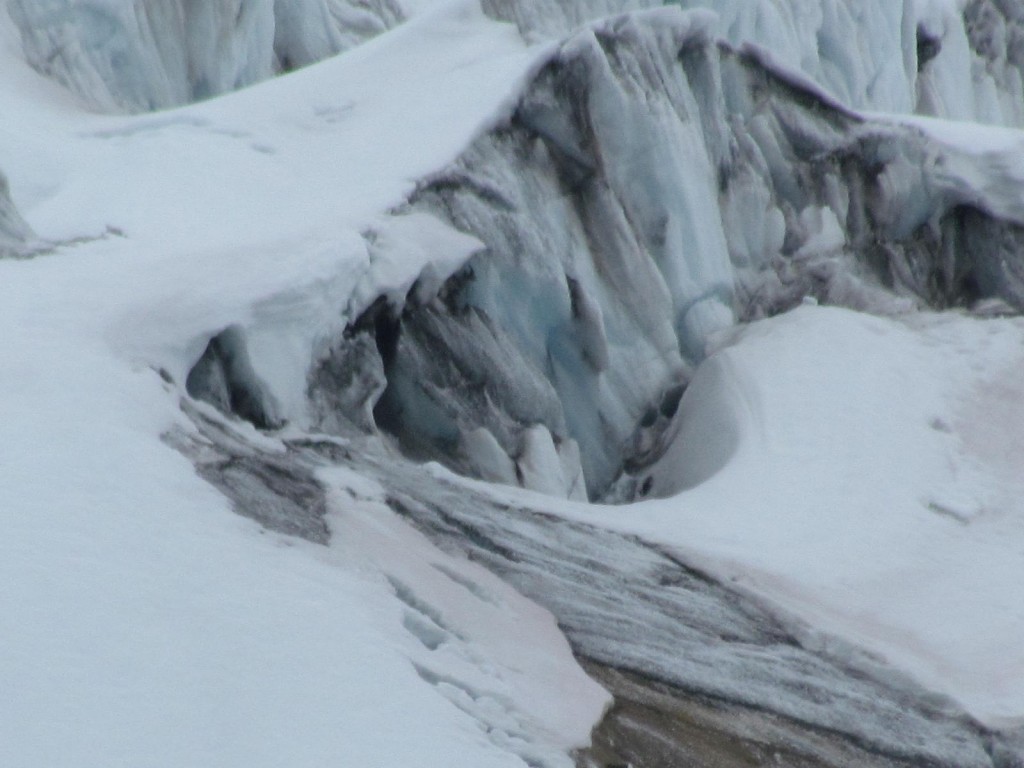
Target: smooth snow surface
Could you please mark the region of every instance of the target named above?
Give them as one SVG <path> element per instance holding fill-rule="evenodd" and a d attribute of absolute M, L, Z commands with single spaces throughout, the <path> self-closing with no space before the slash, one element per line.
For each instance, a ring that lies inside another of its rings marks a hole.
<path fill-rule="evenodd" d="M 922 316 L 903 322 L 834 309 L 805 307 L 748 328 L 702 365 L 682 402 L 674 446 L 653 470 L 653 493 L 668 497 L 598 514 L 600 520 L 678 549 L 686 558 L 736 586 L 765 597 L 804 622 L 812 644 L 818 632 L 835 634 L 874 652 L 930 689 L 949 695 L 988 725 L 1006 725 L 1024 719 L 1024 593 L 1019 576 L 1024 559 L 1024 323 L 1018 320 L 978 320 L 955 315 Z"/>
<path fill-rule="evenodd" d="M 345 322 L 335 301 L 376 280 L 408 285 L 426 268 L 438 280 L 477 246 L 435 222 L 419 223 L 434 245 L 451 248 L 433 261 L 405 247 L 399 266 L 376 259 L 359 234 L 426 174 L 444 165 L 498 115 L 536 59 L 512 28 L 489 21 L 469 3 L 454 3 L 340 59 L 200 107 L 135 118 L 91 117 L 21 63 L 9 28 L 0 38 L 0 165 L 10 175 L 13 199 L 38 235 L 36 259 L 0 262 L 0 323 L 5 338 L 0 376 L 0 514 L 5 522 L 0 552 L 0 764 L 14 768 L 41 766 L 445 766 L 570 765 L 569 748 L 584 745 L 606 702 L 606 694 L 582 674 L 552 618 L 480 569 L 443 555 L 411 532 L 359 485 L 334 477 L 337 546 L 328 550 L 265 533 L 240 517 L 161 436 L 173 427 L 191 429 L 176 405 L 182 391 L 161 382 L 157 366 L 181 382 L 211 336 L 230 325 L 242 333 L 257 371 L 285 371 L 300 358 L 291 378 L 267 377 L 282 403 L 296 403 L 316 338 Z M 414 220 L 393 223 L 385 237 L 408 244 Z"/>

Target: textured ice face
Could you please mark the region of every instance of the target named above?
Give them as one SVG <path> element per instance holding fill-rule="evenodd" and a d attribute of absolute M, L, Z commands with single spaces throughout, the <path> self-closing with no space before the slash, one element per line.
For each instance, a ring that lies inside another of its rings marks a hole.
<path fill-rule="evenodd" d="M 79 4 L 61 0 L 10 0 L 7 8 L 20 29 L 27 59 L 37 69 L 56 78 L 92 105 L 103 110 L 143 111 L 173 106 L 258 81 L 273 73 L 273 0 L 216 0 L 207 3 L 182 0 L 163 2 L 96 0 Z"/>
<path fill-rule="evenodd" d="M 901 0 L 741 0 L 679 0 L 683 8 L 712 8 L 718 16 L 717 33 L 735 45 L 753 44 L 768 50 L 778 63 L 794 71 L 803 73 L 849 107 L 904 112 L 913 111 L 916 62 L 912 3 Z"/>
<path fill-rule="evenodd" d="M 18 212 L 10 197 L 7 178 L 0 171 L 0 257 L 17 254 L 32 236 L 31 229 Z"/>
<path fill-rule="evenodd" d="M 598 23 L 567 41 L 529 87 L 511 120 L 477 141 L 452 167 L 425 182 L 409 201 L 412 208 L 438 217 L 487 245 L 440 293 L 438 300 L 389 301 L 364 317 L 317 371 L 313 391 L 341 389 L 357 424 L 375 404 L 376 425 L 397 436 L 410 454 L 440 460 L 465 473 L 543 490 L 569 487 L 577 458 L 591 496 L 644 494 L 642 468 L 657 458 L 689 374 L 718 332 L 736 322 L 784 312 L 806 299 L 891 315 L 921 307 L 965 306 L 986 297 L 1021 306 L 1023 280 L 1012 265 L 1024 215 L 1005 204 L 1013 176 L 1000 180 L 995 159 L 965 157 L 903 126 L 863 120 L 757 51 L 737 52 L 712 40 L 714 19 L 708 13 L 665 9 Z M 350 375 L 320 377 L 329 370 L 349 371 L 376 346 L 385 381 L 383 392 Z M 561 481 L 543 478 L 535 470 L 538 423 L 549 433 Z"/>
<path fill-rule="evenodd" d="M 672 3 L 664 0 L 481 0 L 482 7 L 495 18 L 514 22 L 525 35 L 533 37 L 563 37 L 587 22 L 615 14 L 655 8 Z"/>
<path fill-rule="evenodd" d="M 272 76 L 275 72 L 323 59 L 392 26 L 401 19 L 401 9 L 391 0 L 349 3 L 342 0 L 88 0 L 8 0 L 7 9 L 20 30 L 25 56 L 34 67 L 64 84 L 95 108 L 105 111 L 145 111 L 177 106 L 249 85 Z"/>
<path fill-rule="evenodd" d="M 1024 104 L 1021 67 L 1024 62 L 1024 20 L 1014 3 L 980 0 L 958 3 L 941 0 L 733 0 L 678 0 L 683 8 L 712 8 L 719 17 L 718 34 L 735 45 L 752 44 L 767 50 L 780 65 L 801 72 L 849 107 L 877 111 L 921 114 L 1004 125 L 1024 126 Z"/>
<path fill-rule="evenodd" d="M 958 4 L 947 0 L 714 0 L 630 0 L 624 3 L 607 0 L 480 0 L 484 9 L 495 17 L 514 22 L 529 39 L 564 36 L 584 23 L 612 14 L 678 4 L 685 9 L 708 8 L 718 16 L 715 34 L 737 46 L 752 44 L 770 52 L 779 63 L 810 78 L 849 107 L 883 111 L 908 112 L 1008 125 L 1024 125 L 1024 21 L 1014 3 L 978 0 Z M 409 0 L 110 0 L 7 0 L 8 10 L 20 28 L 27 58 L 36 68 L 62 82 L 97 109 L 140 111 L 176 106 L 250 84 L 284 70 L 313 63 L 366 40 L 396 25 L 420 3 Z"/>

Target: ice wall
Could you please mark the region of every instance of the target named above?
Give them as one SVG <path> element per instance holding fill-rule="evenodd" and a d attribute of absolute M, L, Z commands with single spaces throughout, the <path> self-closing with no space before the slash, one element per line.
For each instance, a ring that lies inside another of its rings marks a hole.
<path fill-rule="evenodd" d="M 401 19 L 400 8 L 391 0 L 168 0 L 7 0 L 6 7 L 21 33 L 25 56 L 32 66 L 64 84 L 94 108 L 104 110 L 146 111 L 176 106 L 248 85 L 269 77 L 279 71 L 322 59 L 384 30 Z"/>
<path fill-rule="evenodd" d="M 847 106 L 859 109 L 922 114 L 1018 126 L 1024 125 L 1024 17 L 1014 0 L 834 0 L 656 0 L 480 0 L 484 8 L 495 17 L 515 22 L 528 38 L 561 37 L 589 21 L 612 14 L 679 3 L 684 9 L 709 8 L 718 15 L 714 34 L 736 46 L 753 45 L 768 51 L 779 64 L 807 76 Z M 399 23 L 406 11 L 398 0 L 7 0 L 7 8 L 20 30 L 27 59 L 37 69 L 56 78 L 98 109 L 140 111 L 179 105 L 256 82 L 283 70 L 312 63 L 360 43 Z"/>
<path fill-rule="evenodd" d="M 403 19 L 403 11 L 397 0 L 276 0 L 274 7 L 275 33 L 274 48 L 280 67 L 285 70 L 310 64 L 352 47 L 398 24 Z"/>
<path fill-rule="evenodd" d="M 525 35 L 535 38 L 550 37 L 560 38 L 572 32 L 585 23 L 607 16 L 631 11 L 649 9 L 669 4 L 666 0 L 481 0 L 482 7 L 493 17 L 514 22 Z"/>
<path fill-rule="evenodd" d="M 737 47 L 755 46 L 768 52 L 779 65 L 806 76 L 850 108 L 887 112 L 912 113 L 1024 127 L 1024 12 L 1015 0 L 736 0 L 631 0 L 615 3 L 604 0 L 576 0 L 569 2 L 510 0 L 483 0 L 484 5 L 494 16 L 516 22 L 525 33 L 535 36 L 562 36 L 581 24 L 610 14 L 676 4 L 685 9 L 705 8 L 716 13 L 715 35 Z"/>
<path fill-rule="evenodd" d="M 912 111 L 917 60 L 915 47 L 914 0 L 698 0 L 678 0 L 683 8 L 713 8 L 718 15 L 717 33 L 735 45 L 754 44 L 768 50 L 779 64 L 803 73 L 850 107 L 902 112 Z"/>
<path fill-rule="evenodd" d="M 354 422 L 366 424 L 368 413 L 413 456 L 438 459 L 467 474 L 568 495 L 582 476 L 590 497 L 631 497 L 645 492 L 629 478 L 660 454 L 665 430 L 694 366 L 715 334 L 736 322 L 784 311 L 806 299 L 890 314 L 919 307 L 967 306 L 988 296 L 1021 308 L 1021 278 L 1003 265 L 1013 261 L 1024 217 L 979 190 L 977 166 L 911 128 L 863 120 L 756 50 L 737 51 L 716 42 L 712 15 L 667 8 L 606 20 L 571 37 L 538 74 L 510 120 L 477 141 L 452 167 L 423 182 L 406 207 L 436 216 L 487 244 L 433 299 L 377 303 L 315 369 L 311 387 L 326 424 L 333 404 L 344 403 Z M 384 373 L 371 383 L 350 374 L 358 367 Z M 973 247 L 973 232 L 984 232 L 990 247 Z"/>
<path fill-rule="evenodd" d="M 1021 80 L 1024 61 L 1024 11 L 1012 0 L 807 0 L 677 0 L 683 8 L 712 8 L 719 15 L 718 34 L 736 46 L 755 45 L 769 51 L 777 63 L 807 76 L 847 106 L 858 109 L 928 115 L 1012 126 L 1024 126 L 1024 87 Z"/>
<path fill-rule="evenodd" d="M 949 9 L 943 14 L 923 19 L 918 27 L 941 43 L 941 49 L 931 64 L 924 67 L 917 88 L 917 109 L 918 113 L 1018 127 L 1024 126 L 1024 7 L 1014 0 L 968 0 L 960 16 Z"/>

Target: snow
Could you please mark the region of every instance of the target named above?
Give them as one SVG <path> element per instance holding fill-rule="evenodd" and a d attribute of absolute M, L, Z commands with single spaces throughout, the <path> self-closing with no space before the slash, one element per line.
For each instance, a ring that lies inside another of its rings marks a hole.
<path fill-rule="evenodd" d="M 980 320 L 956 315 L 918 316 L 911 320 L 882 319 L 838 309 L 806 306 L 745 329 L 700 367 L 681 404 L 673 447 L 653 470 L 653 493 L 666 498 L 576 515 L 665 544 L 724 581 L 766 599 L 801 623 L 809 637 L 840 637 L 870 651 L 934 691 L 950 696 L 982 722 L 999 727 L 1024 722 L 1024 592 L 1018 579 L 1024 550 L 1024 450 L 1021 439 L 1024 416 L 1020 373 L 1024 368 L 1024 323 L 1018 320 Z"/>
<path fill-rule="evenodd" d="M 39 237 L 32 260 L 0 262 L 0 323 L 5 339 L 0 377 L 0 509 L 5 531 L 0 550 L 0 687 L 0 760 L 5 766 L 370 765 L 502 766 L 571 764 L 566 750 L 585 744 L 608 696 L 582 674 L 552 618 L 480 569 L 442 554 L 405 528 L 371 496 L 342 498 L 335 505 L 336 548 L 326 549 L 266 532 L 231 512 L 227 500 L 197 476 L 191 463 L 160 438 L 171 429 L 192 429 L 177 406 L 183 391 L 157 374 L 158 368 L 180 385 L 210 337 L 228 327 L 281 403 L 295 408 L 316 343 L 346 322 L 344 300 L 360 284 L 409 285 L 426 270 L 436 283 L 476 246 L 436 222 L 419 224 L 432 243 L 451 250 L 382 268 L 361 237 L 423 177 L 451 161 L 473 137 L 502 115 L 545 51 L 527 49 L 513 29 L 487 20 L 470 2 L 435 8 L 396 32 L 338 59 L 203 105 L 136 118 L 92 116 L 21 63 L 15 36 L 0 15 L 1 166 L 10 175 L 13 200 Z M 443 603 L 451 639 L 430 653 L 423 640 L 438 629 L 413 614 L 395 580 L 414 586 L 421 600 Z M 415 219 L 396 222 L 388 236 L 408 245 Z M 502 609 L 481 610 L 465 592 L 478 589 Z"/>
<path fill-rule="evenodd" d="M 387 509 L 385 488 L 343 469 L 325 471 L 334 539 L 327 548 L 269 533 L 241 517 L 161 436 L 195 429 L 178 407 L 186 377 L 212 338 L 227 331 L 242 373 L 299 432 L 308 420 L 306 371 L 328 342 L 382 294 L 394 305 L 427 301 L 482 245 L 421 211 L 398 210 L 421 181 L 451 164 L 477 137 L 509 116 L 524 86 L 555 53 L 555 46 L 528 47 L 513 27 L 488 20 L 474 1 L 403 3 L 411 21 L 335 59 L 198 105 L 137 117 L 96 115 L 25 65 L 13 23 L 0 13 L 0 162 L 21 222 L 0 198 L 6 235 L 27 241 L 35 259 L 0 261 L 0 425 L 0 511 L 5 525 L 0 551 L 0 762 L 10 766 L 267 765 L 566 766 L 608 704 L 606 694 L 582 674 L 552 617 L 478 566 L 437 549 Z M 864 648 L 994 727 L 1024 723 L 1024 593 L 1019 577 L 1023 547 L 1024 322 L 940 315 L 889 320 L 811 305 L 733 333 L 731 249 L 751 262 L 782 248 L 786 224 L 753 180 L 720 225 L 714 148 L 698 124 L 640 119 L 634 104 L 648 99 L 607 77 L 586 106 L 608 163 L 609 195 L 621 195 L 661 261 L 658 280 L 623 274 L 644 298 L 675 315 L 653 330 L 650 355 L 580 276 L 538 270 L 531 317 L 509 302 L 499 268 L 480 279 L 523 337 L 575 313 L 561 333 L 582 339 L 581 359 L 552 356 L 551 368 L 579 386 L 571 421 L 592 420 L 595 391 L 637 389 L 656 373 L 682 368 L 674 341 L 719 335 L 718 350 L 699 367 L 674 419 L 674 443 L 650 473 L 652 500 L 622 508 L 598 508 L 507 491 L 537 508 L 646 537 L 788 615 L 807 646 L 843 641 Z M 906 18 L 897 6 L 871 5 L 853 55 L 839 44 L 850 4 L 834 0 L 806 17 L 743 16 L 738 4 L 718 9 L 743 41 L 756 38 L 855 105 L 910 110 Z M 946 171 L 931 169 L 939 193 L 1023 224 L 1021 133 L 932 120 L 886 117 L 915 126 L 945 150 Z M 481 473 L 576 499 L 583 494 L 580 447 L 539 424 L 529 427 L 517 467 L 485 428 L 460 437 Z M 798 213 L 805 236 L 797 256 L 840 251 L 845 245 L 840 202 Z M 704 36 L 712 16 L 661 9 L 631 31 L 656 42 L 659 20 Z M 607 62 L 591 29 L 562 51 Z M 883 180 L 914 198 L 916 171 L 908 161 Z M 340 43 L 296 32 L 305 62 Z M 792 30 L 810 24 L 816 50 L 784 47 Z M 285 444 L 250 428 L 243 440 L 285 453 Z M 600 379 L 619 356 L 637 382 Z M 676 94 L 695 115 L 706 92 Z M 231 73 L 214 91 L 264 77 Z M 630 33 L 631 20 L 619 18 L 595 29 Z M 954 6 L 936 2 L 927 17 L 949 20 Z M 560 202 L 534 201 L 562 219 Z M 951 91 L 935 69 L 928 86 Z"/>
<path fill-rule="evenodd" d="M 869 113 L 869 117 L 880 122 L 912 127 L 930 139 L 941 152 L 941 162 L 928 158 L 933 186 L 940 189 L 950 203 L 961 203 L 977 207 L 1018 225 L 1024 225 L 1024 194 L 1021 190 L 1024 183 L 1024 131 L 972 122 L 933 118 L 915 115 L 900 115 L 884 113 Z"/>
<path fill-rule="evenodd" d="M 544 52 L 525 49 L 514 29 L 488 22 L 468 3 L 456 3 L 437 10 L 341 58 L 205 104 L 136 118 L 93 117 L 43 99 L 33 87 L 37 80 L 8 46 L 2 58 L 17 74 L 0 84 L 13 117 L 0 130 L 0 168 L 7 170 L 15 203 L 37 233 L 64 254 L 73 240 L 74 259 L 62 259 L 53 281 L 33 280 L 55 303 L 64 303 L 68 285 L 98 303 L 82 318 L 138 362 L 164 367 L 180 381 L 212 335 L 234 322 L 255 334 L 275 333 L 288 321 L 287 336 L 298 326 L 322 334 L 345 323 L 335 304 L 360 273 L 362 295 L 372 295 L 375 279 L 400 282 L 368 249 L 360 233 L 411 191 L 416 181 L 448 163 L 476 135 L 500 116 Z M 440 276 L 451 272 L 452 258 L 468 256 L 466 238 L 450 234 L 455 252 L 436 254 Z M 428 266 L 421 259 L 407 266 L 409 284 Z M 274 391 L 281 402 L 296 403 L 296 392 Z M 306 362 L 316 338 L 304 339 Z M 13 268 L 26 273 L 47 267 L 27 265 Z M 257 371 L 272 364 L 253 357 Z M 352 314 L 364 308 L 355 303 L 346 308 Z M 438 243 L 437 223 L 429 235 Z"/>

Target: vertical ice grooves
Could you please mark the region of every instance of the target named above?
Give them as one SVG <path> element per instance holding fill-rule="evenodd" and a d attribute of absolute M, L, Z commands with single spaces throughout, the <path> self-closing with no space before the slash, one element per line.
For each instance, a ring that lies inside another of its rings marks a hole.
<path fill-rule="evenodd" d="M 786 311 L 808 296 L 820 302 L 887 314 L 921 307 L 969 306 L 984 298 L 1024 308 L 1024 278 L 1011 265 L 1021 237 L 1018 226 L 957 203 L 966 191 L 942 172 L 942 150 L 920 134 L 864 120 L 755 50 L 714 43 L 690 16 L 660 14 L 618 19 L 575 34 L 527 88 L 512 119 L 479 139 L 451 167 L 421 183 L 404 209 L 434 215 L 487 244 L 443 290 L 440 300 L 396 310 L 390 326 L 374 328 L 388 386 L 375 407 L 377 426 L 397 436 L 409 454 L 443 461 L 458 472 L 521 485 L 526 431 L 543 424 L 557 447 L 576 444 L 589 498 L 628 499 L 645 492 L 643 468 L 660 455 L 666 422 L 656 414 L 667 392 L 681 392 L 713 333 L 731 323 Z M 355 345 L 341 345 L 337 359 L 359 352 Z"/>

